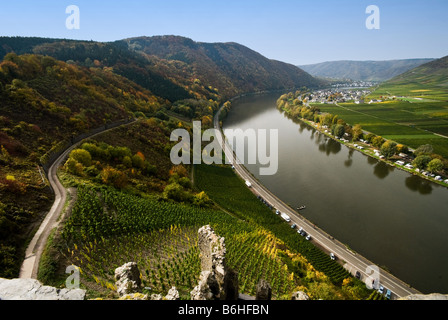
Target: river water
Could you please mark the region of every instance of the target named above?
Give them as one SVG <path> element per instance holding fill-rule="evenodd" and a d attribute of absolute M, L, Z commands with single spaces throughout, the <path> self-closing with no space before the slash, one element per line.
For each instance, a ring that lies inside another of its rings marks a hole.
<path fill-rule="evenodd" d="M 282 200 L 294 208 L 305 204 L 308 208 L 301 212 L 305 217 L 328 233 L 377 265 L 384 267 L 397 277 L 424 293 L 441 293 L 448 294 L 448 189 L 395 168 L 360 153 L 324 136 L 308 125 L 295 123 L 275 108 L 280 93 L 241 98 L 233 103 L 231 111 L 224 122 L 224 129 L 278 129 L 279 137 L 278 149 L 279 155 L 279 166 L 276 174 L 269 176 L 259 176 L 259 164 L 245 165 L 262 183 Z M 246 151 L 254 147 L 246 144 Z"/>

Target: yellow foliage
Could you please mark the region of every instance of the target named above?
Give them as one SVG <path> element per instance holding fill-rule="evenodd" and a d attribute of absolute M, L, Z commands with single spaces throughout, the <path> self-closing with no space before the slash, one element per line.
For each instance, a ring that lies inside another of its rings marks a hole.
<path fill-rule="evenodd" d="M 351 284 L 352 282 L 353 281 L 349 278 L 345 278 L 347 279 L 344 279 L 342 284 L 343 286 L 347 286 Z"/>

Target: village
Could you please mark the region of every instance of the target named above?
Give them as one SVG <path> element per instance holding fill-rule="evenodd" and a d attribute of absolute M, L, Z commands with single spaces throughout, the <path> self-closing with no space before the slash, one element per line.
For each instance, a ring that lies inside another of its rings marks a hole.
<path fill-rule="evenodd" d="M 333 88 L 325 89 L 314 91 L 307 96 L 308 100 L 307 103 L 314 103 L 331 104 L 347 102 L 353 102 L 357 104 L 361 104 L 365 103 L 365 97 L 371 93 L 371 91 L 367 89 L 363 88 L 348 88 Z"/>

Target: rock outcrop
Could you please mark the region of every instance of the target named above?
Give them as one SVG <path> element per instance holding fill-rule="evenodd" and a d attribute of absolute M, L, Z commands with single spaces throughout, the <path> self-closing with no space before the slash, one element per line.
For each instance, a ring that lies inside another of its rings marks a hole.
<path fill-rule="evenodd" d="M 224 238 L 217 235 L 211 226 L 207 225 L 199 229 L 198 234 L 198 246 L 200 251 L 201 267 L 202 271 L 198 285 L 190 292 L 191 300 L 238 300 L 238 278 L 236 272 L 227 268 L 226 263 L 226 250 Z"/>
<path fill-rule="evenodd" d="M 117 291 L 120 297 L 123 296 L 141 291 L 142 287 L 140 276 L 140 272 L 138 268 L 137 263 L 133 262 L 129 262 L 115 270 L 115 276 Z"/>
<path fill-rule="evenodd" d="M 169 293 L 165 296 L 164 300 L 179 300 L 180 298 L 180 296 L 178 290 L 177 291 L 176 287 L 172 287 L 168 292 Z"/>
<path fill-rule="evenodd" d="M 304 292 L 302 291 L 297 291 L 292 294 L 291 300 L 310 300 L 309 296 Z"/>
<path fill-rule="evenodd" d="M 214 231 L 211 226 L 207 225 L 199 229 L 198 234 L 198 245 L 200 252 L 201 263 L 201 267 L 202 271 L 210 271 L 214 273 L 217 281 L 222 288 L 226 272 L 226 260 L 225 262 L 226 249 L 223 237 L 219 237 Z"/>
<path fill-rule="evenodd" d="M 272 291 L 271 287 L 268 282 L 263 279 L 261 279 L 257 285 L 256 290 L 256 300 L 271 300 L 272 295 Z"/>
<path fill-rule="evenodd" d="M 198 285 L 190 292 L 190 296 L 191 300 L 214 300 L 220 298 L 220 287 L 214 273 L 211 271 L 202 271 Z"/>
<path fill-rule="evenodd" d="M 86 291 L 81 289 L 60 289 L 49 286 L 45 286 L 37 280 L 33 279 L 6 279 L 0 278 L 0 300 L 85 300 Z"/>

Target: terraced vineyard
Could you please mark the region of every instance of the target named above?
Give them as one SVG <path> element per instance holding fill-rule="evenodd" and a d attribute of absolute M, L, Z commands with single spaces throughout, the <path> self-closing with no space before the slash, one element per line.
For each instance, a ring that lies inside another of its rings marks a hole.
<path fill-rule="evenodd" d="M 312 267 L 300 256 L 289 251 L 284 243 L 262 227 L 245 222 L 218 210 L 201 208 L 162 201 L 155 198 L 143 198 L 104 188 L 80 187 L 76 204 L 63 232 L 64 246 L 61 251 L 69 263 L 77 266 L 81 269 L 83 284 L 92 290 L 103 295 L 111 294 L 114 290 L 114 269 L 130 261 L 138 262 L 144 286 L 152 288 L 151 293 L 157 292 L 164 293 L 172 286 L 176 286 L 184 299 L 188 299 L 188 294 L 197 283 L 200 273 L 200 263 L 197 242 L 197 231 L 202 225 L 210 224 L 218 234 L 225 237 L 228 255 L 227 265 L 238 272 L 241 292 L 254 295 L 256 285 L 261 278 L 265 279 L 273 286 L 273 297 L 277 299 L 286 298 L 305 281 L 297 276 L 305 275 L 317 282 L 327 283 L 326 277 L 313 271 Z M 301 261 L 302 271 L 297 274 L 297 264 L 292 262 Z M 290 261 L 289 267 L 284 260 Z"/>
<path fill-rule="evenodd" d="M 229 214 L 218 209 L 198 207 L 165 201 L 155 197 L 142 197 L 123 193 L 110 188 L 86 186 L 80 186 L 76 203 L 63 231 L 63 243 L 60 250 L 66 261 L 80 268 L 82 283 L 95 296 L 109 296 L 114 294 L 114 269 L 132 260 L 139 264 L 143 286 L 151 288 L 150 293 L 166 293 L 171 286 L 177 287 L 183 299 L 189 299 L 189 293 L 197 283 L 200 273 L 200 261 L 197 243 L 197 231 L 202 225 L 210 224 L 219 235 L 224 237 L 227 250 L 227 265 L 238 273 L 240 292 L 254 296 L 257 282 L 263 278 L 272 285 L 274 299 L 289 299 L 293 291 L 302 290 L 315 299 L 354 299 L 367 298 L 370 293 L 362 289 L 362 296 L 348 293 L 341 289 L 341 282 L 350 275 L 339 265 L 330 260 L 328 256 L 298 235 L 265 206 L 251 193 L 244 195 L 249 202 L 244 208 L 247 215 L 243 221 L 242 212 Z M 210 168 L 230 176 L 231 180 L 221 180 L 224 184 L 233 182 L 240 185 L 241 191 L 230 188 L 228 194 L 238 195 L 245 188 L 229 168 Z M 227 205 L 238 206 L 238 198 L 232 198 Z M 198 180 L 203 179 L 199 173 Z"/>

